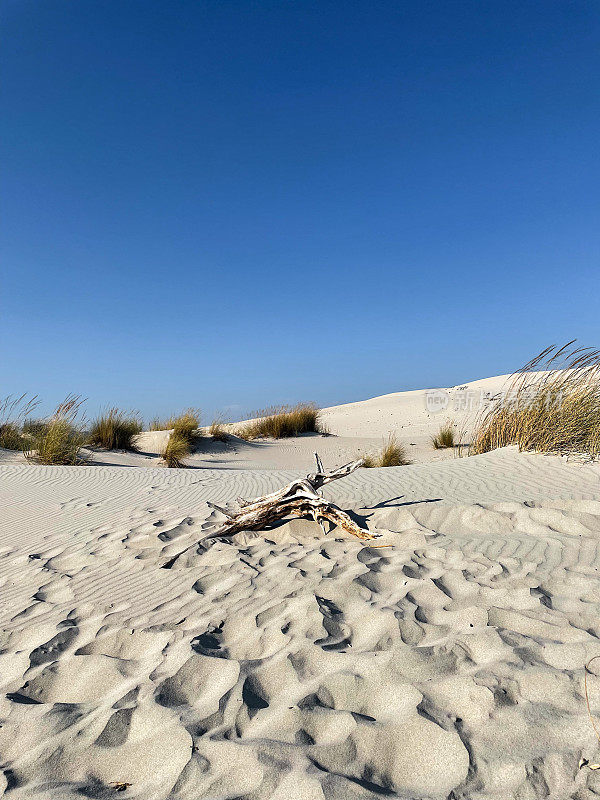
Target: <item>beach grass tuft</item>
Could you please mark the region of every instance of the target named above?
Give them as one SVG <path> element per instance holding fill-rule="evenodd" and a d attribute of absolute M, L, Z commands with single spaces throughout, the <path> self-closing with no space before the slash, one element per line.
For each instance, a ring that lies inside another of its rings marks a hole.
<path fill-rule="evenodd" d="M 367 468 L 400 466 L 404 466 L 411 463 L 407 456 L 405 447 L 397 438 L 395 434 L 390 434 L 387 440 L 384 444 L 380 453 L 376 455 L 370 453 L 363 457 L 363 467 Z"/>
<path fill-rule="evenodd" d="M 200 414 L 198 410 L 190 408 L 178 415 L 167 420 L 168 428 L 171 432 L 162 454 L 163 461 L 168 468 L 182 468 L 186 466 L 182 460 L 190 455 L 196 441 L 199 436 Z"/>
<path fill-rule="evenodd" d="M 451 422 L 447 422 L 441 426 L 439 432 L 431 438 L 432 446 L 437 449 L 451 448 L 455 446 L 455 430 L 454 426 Z"/>
<path fill-rule="evenodd" d="M 83 401 L 79 396 L 70 395 L 57 407 L 53 415 L 41 424 L 31 427 L 27 435 L 27 444 L 24 450 L 27 460 L 35 463 L 49 465 L 77 465 L 85 462 L 85 458 L 80 451 L 86 442 L 86 437 L 83 427 L 84 422 L 82 412 Z"/>
<path fill-rule="evenodd" d="M 111 407 L 97 417 L 90 430 L 88 440 L 89 444 L 111 450 L 135 450 L 134 439 L 142 430 L 142 424 L 136 412 L 125 412 L 115 407 Z"/>
<path fill-rule="evenodd" d="M 198 430 L 200 426 L 200 412 L 192 407 L 184 411 L 176 417 L 172 417 L 169 421 L 169 427 L 176 435 L 180 435 L 192 442 L 198 434 Z"/>
<path fill-rule="evenodd" d="M 216 418 L 211 424 L 209 430 L 209 434 L 213 440 L 221 442 L 225 442 L 229 440 L 229 435 L 226 430 L 223 422 L 220 418 Z"/>
<path fill-rule="evenodd" d="M 294 406 L 288 406 L 272 407 L 256 413 L 256 419 L 248 423 L 236 433 L 241 437 L 248 440 L 259 438 L 285 438 L 297 436 L 304 433 L 326 433 L 320 418 L 320 409 L 312 403 L 299 403 Z"/>
<path fill-rule="evenodd" d="M 566 454 L 575 453 L 596 457 L 600 454 L 600 350 L 589 348 L 577 348 L 574 340 L 561 347 L 554 345 L 547 348 L 511 376 L 507 389 L 500 398 L 477 419 L 468 454 L 478 454 L 509 445 L 517 445 L 521 451 L 553 452 Z"/>
<path fill-rule="evenodd" d="M 199 428 L 201 416 L 199 410 L 193 408 L 189 408 L 177 415 L 172 415 L 165 419 L 158 417 L 152 419 L 149 425 L 149 431 L 164 431 L 177 429 L 179 431 L 189 431 L 190 434 L 194 432 Z"/>
<path fill-rule="evenodd" d="M 37 395 L 29 397 L 26 393 L 19 396 L 9 396 L 0 401 L 0 448 L 18 451 L 25 449 L 28 439 L 26 427 L 28 418 L 35 410 L 40 403 Z"/>
<path fill-rule="evenodd" d="M 20 428 L 16 422 L 8 421 L 9 422 L 0 423 L 0 448 L 17 451 L 23 450 L 24 442 L 25 441 Z"/>
<path fill-rule="evenodd" d="M 38 435 L 44 431 L 48 424 L 47 420 L 42 419 L 26 418 L 21 429 L 24 436 Z"/>
<path fill-rule="evenodd" d="M 179 433 L 172 432 L 162 453 L 162 458 L 166 466 L 170 468 L 183 468 L 187 465 L 182 460 L 191 454 L 191 444 L 189 438 Z"/>

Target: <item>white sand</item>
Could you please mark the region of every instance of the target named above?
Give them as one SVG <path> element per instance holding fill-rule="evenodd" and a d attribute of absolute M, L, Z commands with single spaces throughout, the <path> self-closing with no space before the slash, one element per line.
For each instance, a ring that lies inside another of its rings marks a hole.
<path fill-rule="evenodd" d="M 262 534 L 246 534 L 189 551 L 166 569 L 176 555 L 204 537 L 221 517 L 205 501 L 222 504 L 268 491 L 310 468 L 313 440 L 293 451 L 271 444 L 265 469 L 243 468 L 231 452 L 211 469 L 177 470 L 99 466 L 53 468 L 11 464 L 0 467 L 0 759 L 7 799 L 117 797 L 114 782 L 132 784 L 117 796 L 142 800 L 351 800 L 359 798 L 590 799 L 600 795 L 600 772 L 578 767 L 581 757 L 600 763 L 600 746 L 588 719 L 583 694 L 583 665 L 600 651 L 600 466 L 504 449 L 477 457 L 358 472 L 325 488 L 328 496 L 384 534 L 375 549 L 334 531 L 324 538 L 315 524 L 299 519 Z M 372 440 L 386 433 L 385 408 L 400 426 L 412 398 L 393 395 L 364 402 L 364 425 L 359 403 L 327 410 L 331 427 L 348 439 L 368 431 Z M 590 676 L 591 706 L 600 715 L 600 677 Z M 306 455 L 307 467 L 282 468 Z M 319 452 L 338 437 L 318 438 Z"/>
<path fill-rule="evenodd" d="M 510 376 L 503 375 L 445 389 L 400 392 L 357 402 L 322 409 L 321 418 L 330 436 L 304 436 L 283 440 L 256 440 L 248 442 L 234 436 L 226 443 L 215 442 L 207 437 L 200 440 L 196 452 L 185 461 L 191 467 L 213 467 L 221 469 L 297 469 L 305 472 L 311 470 L 314 463 L 314 451 L 318 450 L 326 464 L 340 464 L 370 453 L 377 454 L 392 433 L 404 445 L 409 460 L 415 463 L 449 460 L 457 455 L 456 450 L 435 450 L 431 445 L 431 438 L 447 420 L 453 422 L 458 435 L 462 433 L 464 442 L 468 442 L 471 425 L 482 400 L 485 407 L 506 386 Z M 168 439 L 168 431 L 141 433 L 136 443 L 140 453 L 95 451 L 91 456 L 91 462 L 109 465 L 138 466 L 160 466 L 160 455 Z M 427 409 L 426 396 L 430 391 L 442 392 L 448 401 L 448 409 L 432 413 Z M 243 422 L 230 427 L 234 432 Z"/>

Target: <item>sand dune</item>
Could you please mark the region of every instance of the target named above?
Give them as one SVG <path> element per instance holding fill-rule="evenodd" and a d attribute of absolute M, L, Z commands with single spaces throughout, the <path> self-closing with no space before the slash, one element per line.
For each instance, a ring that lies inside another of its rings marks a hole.
<path fill-rule="evenodd" d="M 261 439 L 248 442 L 234 435 L 226 443 L 214 441 L 207 436 L 200 439 L 194 452 L 185 462 L 191 467 L 225 469 L 278 470 L 285 469 L 307 471 L 313 467 L 315 449 L 330 464 L 340 464 L 380 450 L 391 433 L 405 446 L 409 460 L 417 464 L 449 460 L 457 456 L 456 450 L 435 450 L 431 444 L 431 438 L 447 420 L 452 421 L 464 442 L 468 443 L 471 426 L 478 410 L 490 402 L 506 386 L 510 376 L 503 375 L 475 381 L 454 387 L 393 393 L 358 402 L 323 408 L 320 416 L 330 436 L 306 435 L 283 440 Z M 128 466 L 151 467 L 162 466 L 160 456 L 169 438 L 169 431 L 145 431 L 135 438 L 137 452 L 91 450 L 86 452 L 90 463 L 111 466 Z M 438 392 L 448 402 L 445 410 L 428 410 L 427 397 L 430 392 Z M 25 462 L 22 455 L 0 449 L 0 464 Z M 233 435 L 244 422 L 229 426 Z"/>
<path fill-rule="evenodd" d="M 600 776 L 579 761 L 600 762 L 600 746 L 588 718 L 583 693 L 583 665 L 600 651 L 600 466 L 506 449 L 476 457 L 360 471 L 325 487 L 325 494 L 382 536 L 373 548 L 333 530 L 324 538 L 315 523 L 297 519 L 261 534 L 243 533 L 228 541 L 202 541 L 223 517 L 207 501 L 222 505 L 273 490 L 307 469 L 237 468 L 174 470 L 99 465 L 76 468 L 6 464 L 0 468 L 0 758 L 0 790 L 9 798 L 136 798 L 140 800 L 235 800 L 347 800 L 387 796 L 408 799 L 594 798 L 600 793 Z M 349 439 L 361 432 L 359 403 L 328 411 L 331 426 Z M 393 395 L 364 403 L 375 415 L 413 401 Z M 600 677 L 590 676 L 591 708 L 600 714 Z"/>
<path fill-rule="evenodd" d="M 248 442 L 234 435 L 225 443 L 213 441 L 206 436 L 199 441 L 196 450 L 185 462 L 192 467 L 227 469 L 278 470 L 285 469 L 306 471 L 312 468 L 316 449 L 328 464 L 340 464 L 379 450 L 391 433 L 405 445 L 408 458 L 415 463 L 426 463 L 451 459 L 457 456 L 456 450 L 434 450 L 430 440 L 446 420 L 451 420 L 467 444 L 472 423 L 479 408 L 489 403 L 507 384 L 509 377 L 504 375 L 475 381 L 455 387 L 394 393 L 358 402 L 323 408 L 321 414 L 323 423 L 331 436 L 306 435 L 284 440 L 261 439 Z M 137 452 L 94 450 L 88 453 L 91 463 L 112 466 L 162 466 L 160 456 L 170 435 L 168 431 L 145 431 L 136 438 Z M 430 392 L 438 392 L 448 405 L 444 410 L 428 410 L 427 397 Z M 23 463 L 23 457 L 0 449 L 0 463 Z M 229 426 L 233 434 L 244 422 Z"/>

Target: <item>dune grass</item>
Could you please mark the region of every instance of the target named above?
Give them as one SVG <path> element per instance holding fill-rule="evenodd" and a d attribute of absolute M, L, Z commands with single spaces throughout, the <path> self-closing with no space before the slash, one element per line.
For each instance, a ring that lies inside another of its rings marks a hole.
<path fill-rule="evenodd" d="M 439 432 L 431 438 L 432 446 L 437 449 L 451 448 L 455 446 L 455 432 L 454 425 L 450 422 L 445 422 L 440 428 Z"/>
<path fill-rule="evenodd" d="M 327 433 L 320 419 L 320 411 L 316 405 L 309 403 L 300 403 L 294 406 L 288 406 L 272 407 L 256 413 L 257 419 L 253 420 L 236 432 L 240 437 L 249 440 L 260 438 L 287 438 L 310 432 L 319 433 Z"/>
<path fill-rule="evenodd" d="M 43 432 L 46 428 L 48 424 L 48 421 L 43 419 L 38 419 L 28 418 L 24 420 L 22 427 L 22 432 L 24 436 L 33 435 L 37 435 Z"/>
<path fill-rule="evenodd" d="M 552 346 L 548 347 L 512 376 L 505 394 L 477 419 L 468 454 L 478 454 L 509 445 L 517 445 L 521 451 L 576 453 L 597 457 L 600 453 L 600 350 L 589 348 L 576 348 L 575 339 L 562 347 Z"/>
<path fill-rule="evenodd" d="M 172 429 L 175 434 L 188 439 L 191 443 L 198 434 L 198 430 L 200 426 L 200 413 L 195 409 L 189 408 L 176 417 L 172 417 L 169 421 L 170 425 L 169 429 Z"/>
<path fill-rule="evenodd" d="M 19 426 L 16 422 L 8 422 L 0 423 L 0 447 L 9 450 L 19 451 L 23 449 L 24 443 L 24 439 Z"/>
<path fill-rule="evenodd" d="M 174 414 L 167 418 L 156 417 L 151 420 L 149 426 L 149 431 L 162 431 L 178 429 L 180 431 L 188 431 L 191 433 L 195 432 L 199 427 L 201 418 L 200 413 L 197 409 L 189 408 L 175 416 Z"/>
<path fill-rule="evenodd" d="M 390 434 L 378 455 L 369 454 L 362 457 L 364 462 L 363 466 L 367 468 L 401 466 L 407 465 L 411 463 L 407 456 L 405 447 L 397 438 L 395 434 Z"/>
<path fill-rule="evenodd" d="M 88 443 L 110 450 L 135 450 L 134 439 L 142 430 L 142 423 L 135 412 L 125 412 L 115 407 L 112 407 L 103 412 L 93 423 L 89 433 Z"/>
<path fill-rule="evenodd" d="M 49 465 L 76 465 L 84 463 L 85 459 L 80 450 L 86 442 L 86 436 L 83 427 L 82 405 L 84 401 L 78 396 L 69 395 L 56 409 L 53 415 L 41 424 L 31 427 L 27 435 L 28 442 L 24 450 L 27 460 L 35 463 Z"/>
<path fill-rule="evenodd" d="M 25 393 L 19 396 L 9 396 L 0 401 L 0 448 L 18 451 L 24 450 L 29 437 L 24 436 L 28 416 L 40 405 L 37 395 L 30 397 Z"/>
<path fill-rule="evenodd" d="M 225 429 L 223 421 L 217 417 L 211 424 L 208 432 L 214 441 L 225 442 L 229 440 L 229 435 Z"/>
<path fill-rule="evenodd" d="M 190 455 L 196 441 L 199 436 L 200 414 L 196 409 L 189 408 L 176 417 L 172 417 L 166 421 L 170 427 L 165 430 L 171 430 L 169 438 L 162 453 L 162 457 L 166 466 L 172 468 L 182 468 L 186 466 L 182 460 Z"/>
<path fill-rule="evenodd" d="M 166 466 L 170 468 L 183 468 L 187 465 L 182 460 L 191 454 L 191 444 L 189 439 L 180 433 L 173 432 L 170 435 L 162 454 L 162 458 Z"/>

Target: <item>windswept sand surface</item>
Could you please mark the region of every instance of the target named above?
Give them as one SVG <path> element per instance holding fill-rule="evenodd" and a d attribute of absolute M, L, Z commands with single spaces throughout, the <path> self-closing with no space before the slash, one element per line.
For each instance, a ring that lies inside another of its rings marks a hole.
<path fill-rule="evenodd" d="M 600 747 L 587 715 L 583 693 L 583 664 L 600 651 L 600 467 L 506 449 L 474 458 L 358 472 L 325 488 L 327 495 L 383 535 L 374 548 L 334 531 L 324 538 L 315 524 L 297 519 L 263 535 L 241 534 L 233 540 L 186 549 L 204 538 L 222 517 L 206 505 L 207 499 L 222 504 L 275 489 L 299 471 L 125 469 L 117 467 L 52 468 L 10 464 L 0 468 L 0 683 L 0 783 L 10 800 L 121 797 L 142 800 L 351 800 L 355 798 L 516 798 L 593 799 L 600 794 L 600 773 L 578 766 L 581 757 L 600 762 Z M 600 713 L 600 677 L 590 677 L 592 708 Z"/>

